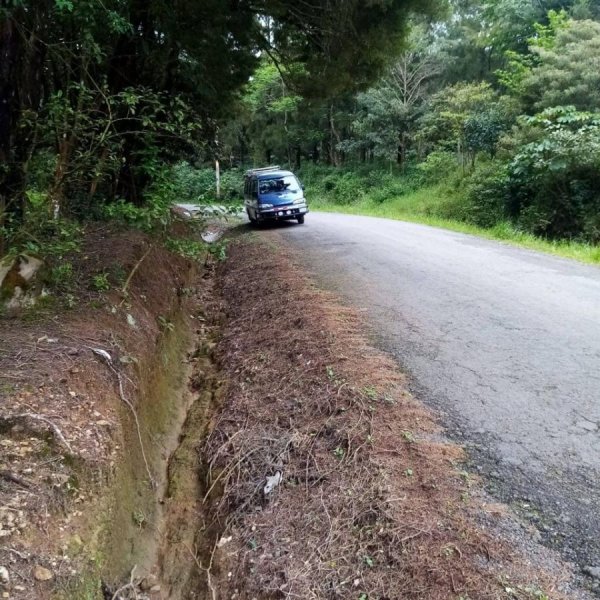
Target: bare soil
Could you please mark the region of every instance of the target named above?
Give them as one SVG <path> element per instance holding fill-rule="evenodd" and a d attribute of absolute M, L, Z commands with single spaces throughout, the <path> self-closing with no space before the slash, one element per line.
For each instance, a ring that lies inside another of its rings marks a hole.
<path fill-rule="evenodd" d="M 116 589 L 131 581 L 145 589 L 138 598 L 167 598 L 161 577 L 168 585 L 171 572 L 157 561 L 171 540 L 162 506 L 169 505 L 172 516 L 180 509 L 169 498 L 167 464 L 179 441 L 180 428 L 199 396 L 186 387 L 200 357 L 185 359 L 209 333 L 202 312 L 211 295 L 212 275 L 166 250 L 161 244 L 137 232 L 89 228 L 82 251 L 71 258 L 76 278 L 62 295 L 51 297 L 18 318 L 0 320 L 0 565 L 7 570 L 9 582 L 0 582 L 0 591 L 14 599 L 53 598 L 85 599 L 112 598 Z M 107 274 L 111 290 L 98 293 L 92 283 L 96 274 Z M 198 459 L 194 463 L 171 469 L 183 479 L 182 468 L 188 468 L 187 478 L 196 476 Z M 197 523 L 188 519 L 193 532 Z"/>
<path fill-rule="evenodd" d="M 359 315 L 340 305 L 336 298 L 317 289 L 291 255 L 279 245 L 245 237 L 233 244 L 219 280 L 227 320 L 217 354 L 228 384 L 223 406 L 202 452 L 207 472 L 205 505 L 209 506 L 220 533 L 211 552 L 200 565 L 207 573 L 212 598 L 437 599 L 530 599 L 587 597 L 573 587 L 571 567 L 533 541 L 505 507 L 488 501 L 477 478 L 464 470 L 464 450 L 445 439 L 434 415 L 408 392 L 406 382 L 393 361 L 369 345 Z"/>

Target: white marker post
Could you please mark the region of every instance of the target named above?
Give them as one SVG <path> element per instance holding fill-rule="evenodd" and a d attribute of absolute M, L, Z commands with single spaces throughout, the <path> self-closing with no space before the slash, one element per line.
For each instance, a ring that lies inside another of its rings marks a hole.
<path fill-rule="evenodd" d="M 220 167 L 219 160 L 215 160 L 215 164 L 216 184 L 216 194 L 217 198 L 220 198 Z"/>

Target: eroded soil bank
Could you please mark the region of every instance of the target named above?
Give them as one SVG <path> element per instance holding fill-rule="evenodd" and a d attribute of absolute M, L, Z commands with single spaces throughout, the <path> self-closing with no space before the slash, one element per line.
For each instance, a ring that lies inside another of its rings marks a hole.
<path fill-rule="evenodd" d="M 202 554 L 197 545 L 198 532 L 204 529 L 201 500 L 203 493 L 198 443 L 203 439 L 219 396 L 219 381 L 212 350 L 220 323 L 213 291 L 213 265 L 193 263 L 166 251 L 162 245 L 138 233 L 89 230 L 82 253 L 73 258 L 76 280 L 71 294 L 78 306 L 67 311 L 59 298 L 30 309 L 18 319 L 0 320 L 0 587 L 4 598 L 25 599 L 177 598 L 198 596 L 204 585 L 195 557 Z M 90 283 L 98 273 L 106 275 L 111 289 L 97 292 Z"/>

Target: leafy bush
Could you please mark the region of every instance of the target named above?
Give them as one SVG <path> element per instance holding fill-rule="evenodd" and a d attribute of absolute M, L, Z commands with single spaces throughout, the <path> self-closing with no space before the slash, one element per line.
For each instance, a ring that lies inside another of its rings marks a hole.
<path fill-rule="evenodd" d="M 348 205 L 359 201 L 364 198 L 368 188 L 366 180 L 351 169 L 339 169 L 332 167 L 326 167 L 314 165 L 305 165 L 297 174 L 306 187 L 307 200 L 327 202 L 339 205 Z"/>
<path fill-rule="evenodd" d="M 141 207 L 122 200 L 105 205 L 103 213 L 104 217 L 148 232 L 166 229 L 171 221 L 171 207 L 176 198 L 177 187 L 170 166 L 158 163 L 152 167 L 153 179 L 144 196 L 144 202 Z"/>
<path fill-rule="evenodd" d="M 111 286 L 108 278 L 108 274 L 105 272 L 100 272 L 102 273 L 95 274 L 92 278 L 91 282 L 93 289 L 99 292 L 105 292 L 110 290 Z"/>
<path fill-rule="evenodd" d="M 507 218 L 507 211 L 506 207 L 508 179 L 507 168 L 505 164 L 499 161 L 491 161 L 478 165 L 464 182 L 465 194 L 465 200 L 461 216 L 465 220 L 479 226 L 489 228 L 493 227 Z"/>
<path fill-rule="evenodd" d="M 50 269 L 47 283 L 55 290 L 62 292 L 67 292 L 71 290 L 74 282 L 74 272 L 72 263 L 68 262 L 64 262 L 55 266 Z"/>
<path fill-rule="evenodd" d="M 173 167 L 173 181 L 178 201 L 194 203 L 212 203 L 216 201 L 230 203 L 242 200 L 243 180 L 243 171 L 236 169 L 225 170 L 221 172 L 221 196 L 217 200 L 216 189 L 216 176 L 213 168 L 196 168 L 185 162 L 180 162 Z"/>
<path fill-rule="evenodd" d="M 48 195 L 35 189 L 31 189 L 26 192 L 27 201 L 25 207 L 25 213 L 22 221 L 18 226 L 6 220 L 1 232 L 8 242 L 11 252 L 15 254 L 23 252 L 46 259 L 51 263 L 61 260 L 65 255 L 79 250 L 82 236 L 82 226 L 70 220 L 62 218 L 49 218 L 51 211 Z"/>
<path fill-rule="evenodd" d="M 320 165 L 306 165 L 297 173 L 306 187 L 306 193 L 308 200 L 346 206 L 366 200 L 378 204 L 400 197 L 417 188 L 421 182 L 421 175 L 415 167 L 408 168 L 404 174 L 390 173 L 389 167 L 384 168 L 377 164 L 357 164 L 342 168 L 331 167 Z"/>
<path fill-rule="evenodd" d="M 600 192 L 597 183 L 600 178 L 600 114 L 579 112 L 572 107 L 555 107 L 525 120 L 522 126 L 532 128 L 537 132 L 537 139 L 521 148 L 508 167 L 509 186 L 508 211 L 512 219 L 527 231 L 549 238 L 580 238 L 596 243 L 600 240 Z"/>
<path fill-rule="evenodd" d="M 457 170 L 457 162 L 455 154 L 447 151 L 442 151 L 438 150 L 430 153 L 424 161 L 419 164 L 417 168 L 422 177 L 424 183 L 431 184 L 446 181 L 453 177 Z"/>

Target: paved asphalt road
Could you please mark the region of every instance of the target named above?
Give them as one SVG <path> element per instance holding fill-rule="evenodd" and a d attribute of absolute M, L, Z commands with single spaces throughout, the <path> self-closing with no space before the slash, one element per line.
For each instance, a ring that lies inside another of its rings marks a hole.
<path fill-rule="evenodd" d="M 365 217 L 311 213 L 303 226 L 289 224 L 265 229 L 263 235 L 280 237 L 297 251 L 297 257 L 308 266 L 323 287 L 334 290 L 355 307 L 364 308 L 379 345 L 393 354 L 411 377 L 416 395 L 439 411 L 452 436 L 457 437 L 470 449 L 472 467 L 482 472 L 490 490 L 537 524 L 546 542 L 583 566 L 600 566 L 600 269 L 466 235 L 415 224 Z"/>

